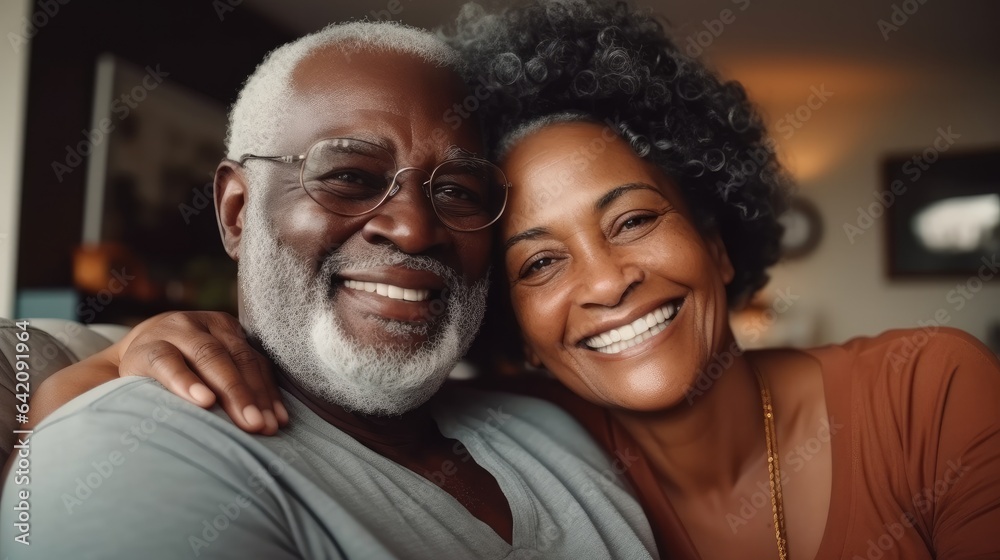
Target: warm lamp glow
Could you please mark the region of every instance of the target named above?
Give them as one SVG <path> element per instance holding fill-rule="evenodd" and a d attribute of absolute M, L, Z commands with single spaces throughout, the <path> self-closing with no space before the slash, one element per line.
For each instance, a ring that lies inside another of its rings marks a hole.
<path fill-rule="evenodd" d="M 852 155 L 851 151 L 877 124 L 864 116 L 868 107 L 883 106 L 905 90 L 913 80 L 898 69 L 869 63 L 808 57 L 801 58 L 783 56 L 763 58 L 724 58 L 718 61 L 723 75 L 733 77 L 744 85 L 750 98 L 762 111 L 770 133 L 778 143 L 782 161 L 799 184 L 807 184 L 829 173 Z"/>
<path fill-rule="evenodd" d="M 78 248 L 75 253 L 73 271 L 74 283 L 78 289 L 87 292 L 96 292 L 106 287 L 111 258 L 108 247 L 97 245 L 89 245 Z"/>

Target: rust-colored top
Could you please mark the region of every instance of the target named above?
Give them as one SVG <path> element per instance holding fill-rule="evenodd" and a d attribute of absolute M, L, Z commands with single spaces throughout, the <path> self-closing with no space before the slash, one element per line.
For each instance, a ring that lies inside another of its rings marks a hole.
<path fill-rule="evenodd" d="M 1000 362 L 982 343 L 964 332 L 948 328 L 889 331 L 873 338 L 856 338 L 844 344 L 804 350 L 822 364 L 827 414 L 845 426 L 832 439 L 833 478 L 829 515 L 817 560 L 847 559 L 886 560 L 1000 558 Z M 625 473 L 632 483 L 655 531 L 662 558 L 701 559 L 643 456 L 637 456 L 638 446 L 606 411 L 554 386 L 535 386 L 528 391 L 555 401 L 575 415 L 612 454 L 630 463 Z"/>

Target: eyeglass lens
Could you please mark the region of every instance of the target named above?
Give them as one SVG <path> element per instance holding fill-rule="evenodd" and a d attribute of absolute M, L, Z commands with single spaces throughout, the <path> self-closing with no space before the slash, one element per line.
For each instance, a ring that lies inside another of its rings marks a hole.
<path fill-rule="evenodd" d="M 397 168 L 391 154 L 384 148 L 364 141 L 349 139 L 329 139 L 315 144 L 305 158 L 302 169 L 302 184 L 309 195 L 319 204 L 336 213 L 351 216 L 360 215 L 371 211 L 384 201 L 388 194 Z M 478 229 L 490 223 L 502 212 L 506 198 L 503 175 L 497 167 L 483 160 L 468 158 L 460 158 L 446 161 L 433 170 L 428 192 L 435 212 L 444 223 L 456 229 Z"/>

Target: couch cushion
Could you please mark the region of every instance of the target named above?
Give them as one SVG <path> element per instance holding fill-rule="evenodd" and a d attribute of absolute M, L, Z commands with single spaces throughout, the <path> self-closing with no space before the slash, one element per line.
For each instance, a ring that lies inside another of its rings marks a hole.
<path fill-rule="evenodd" d="M 20 341 L 18 333 L 27 332 L 28 357 L 25 361 L 28 365 L 30 376 L 27 389 L 30 396 L 48 376 L 107 347 L 127 333 L 128 328 L 115 325 L 85 325 L 77 322 L 54 319 L 27 319 L 28 327 L 26 331 L 17 326 L 13 320 L 0 318 L 0 396 L 0 465 L 12 449 L 15 440 L 13 430 L 22 428 L 17 419 L 16 405 L 21 403 L 16 394 L 25 390 L 23 385 L 18 392 L 16 377 L 16 346 Z"/>

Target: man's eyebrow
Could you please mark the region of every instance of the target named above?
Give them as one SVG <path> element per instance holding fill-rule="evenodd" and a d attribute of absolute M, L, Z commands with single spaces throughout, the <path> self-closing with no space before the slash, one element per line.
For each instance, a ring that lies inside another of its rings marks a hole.
<path fill-rule="evenodd" d="M 450 159 L 463 158 L 475 157 L 475 154 L 456 145 L 450 145 L 446 150 L 444 156 L 446 160 Z"/>
<path fill-rule="evenodd" d="M 614 188 L 602 196 L 595 202 L 594 211 L 601 211 L 609 205 L 615 200 L 626 193 L 630 191 L 642 189 L 651 190 L 659 194 L 660 190 L 646 183 L 637 182 L 622 185 Z"/>
<path fill-rule="evenodd" d="M 504 244 L 504 251 L 505 253 L 514 245 L 522 241 L 533 239 L 550 234 L 549 230 L 543 227 L 534 227 L 516 234 L 510 237 Z"/>

